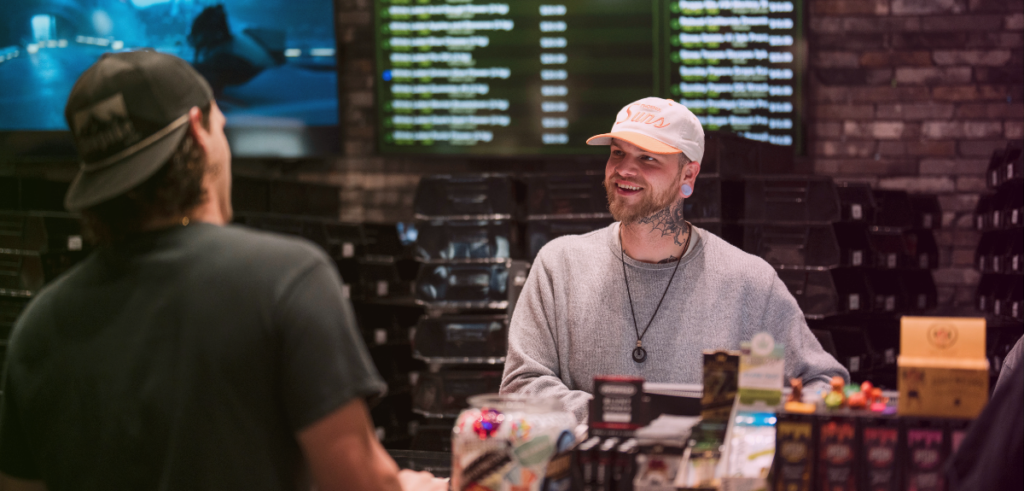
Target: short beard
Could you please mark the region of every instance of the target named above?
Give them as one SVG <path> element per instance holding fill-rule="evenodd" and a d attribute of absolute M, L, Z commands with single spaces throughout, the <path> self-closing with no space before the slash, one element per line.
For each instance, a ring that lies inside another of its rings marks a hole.
<path fill-rule="evenodd" d="M 637 205 L 627 205 L 623 199 L 617 195 L 616 186 L 609 178 L 605 180 L 604 185 L 606 189 L 610 212 L 615 220 L 625 224 L 635 224 L 666 209 L 675 203 L 677 195 L 676 187 L 670 187 L 659 195 L 646 194 Z M 637 183 L 642 185 L 645 189 L 649 189 L 648 183 Z"/>

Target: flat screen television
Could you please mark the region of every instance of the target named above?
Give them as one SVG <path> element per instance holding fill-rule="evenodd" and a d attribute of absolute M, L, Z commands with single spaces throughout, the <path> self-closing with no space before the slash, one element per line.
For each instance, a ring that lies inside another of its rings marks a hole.
<path fill-rule="evenodd" d="M 706 130 L 730 131 L 751 139 L 797 148 L 801 147 L 802 35 L 803 0 L 469 0 L 374 0 L 377 90 L 377 148 L 382 154 L 449 154 L 528 156 L 604 153 L 608 150 L 585 146 L 587 137 L 608 131 L 619 108 L 646 95 L 671 98 L 687 105 L 701 120 Z"/>
<path fill-rule="evenodd" d="M 65 102 L 78 76 L 104 53 L 148 47 L 184 58 L 203 74 L 213 86 L 218 105 L 227 117 L 227 132 L 234 155 L 242 157 L 304 157 L 336 153 L 338 134 L 338 102 L 337 69 L 332 0 L 5 0 L 0 25 L 0 142 L 2 159 L 26 160 L 74 158 L 74 147 L 63 116 Z"/>

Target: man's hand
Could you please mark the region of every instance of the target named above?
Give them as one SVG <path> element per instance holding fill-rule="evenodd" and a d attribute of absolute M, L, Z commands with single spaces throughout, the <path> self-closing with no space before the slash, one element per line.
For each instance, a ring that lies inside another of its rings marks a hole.
<path fill-rule="evenodd" d="M 400 470 L 398 476 L 403 491 L 448 491 L 448 480 L 436 478 L 429 472 L 420 472 L 408 470 Z"/>

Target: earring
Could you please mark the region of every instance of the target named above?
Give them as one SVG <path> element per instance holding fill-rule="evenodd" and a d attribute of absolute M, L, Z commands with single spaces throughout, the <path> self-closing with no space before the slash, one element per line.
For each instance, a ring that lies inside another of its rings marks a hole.
<path fill-rule="evenodd" d="M 693 188 L 688 184 L 683 184 L 681 187 L 681 191 L 683 195 L 684 199 L 690 197 L 693 193 Z"/>

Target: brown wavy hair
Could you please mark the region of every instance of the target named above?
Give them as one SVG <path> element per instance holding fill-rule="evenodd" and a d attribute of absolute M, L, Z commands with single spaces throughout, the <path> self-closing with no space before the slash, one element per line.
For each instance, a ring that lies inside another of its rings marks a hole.
<path fill-rule="evenodd" d="M 205 201 L 206 194 L 202 187 L 203 178 L 206 171 L 203 150 L 195 141 L 190 132 L 186 132 L 168 161 L 145 181 L 122 195 L 83 210 L 82 219 L 85 238 L 94 244 L 107 245 L 123 240 L 142 231 L 146 224 L 154 219 L 183 216 Z M 209 129 L 209 117 L 211 106 L 201 107 L 203 128 Z"/>

